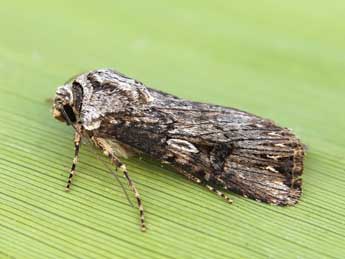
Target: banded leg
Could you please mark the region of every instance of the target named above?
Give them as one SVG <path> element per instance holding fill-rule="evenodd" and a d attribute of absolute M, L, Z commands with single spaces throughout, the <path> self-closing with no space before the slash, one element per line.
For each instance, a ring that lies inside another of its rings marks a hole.
<path fill-rule="evenodd" d="M 66 186 L 65 191 L 69 191 L 72 183 L 72 179 L 75 174 L 76 170 L 76 165 L 78 161 L 80 146 L 82 135 L 82 127 L 77 127 L 79 128 L 76 128 L 74 139 L 74 150 L 75 152 L 73 161 L 72 165 L 68 178 Z"/>
<path fill-rule="evenodd" d="M 123 173 L 128 182 L 128 183 L 132 190 L 134 194 L 137 201 L 138 206 L 139 210 L 140 218 L 141 229 L 142 231 L 146 231 L 145 221 L 144 214 L 144 210 L 140 195 L 137 189 L 136 188 L 134 183 L 131 179 L 128 173 L 126 166 L 123 163 L 119 168 Z"/>
<path fill-rule="evenodd" d="M 181 173 L 189 180 L 199 184 L 202 184 L 202 181 L 198 178 L 191 174 L 186 172 Z"/>
<path fill-rule="evenodd" d="M 222 192 L 218 190 L 211 186 L 207 185 L 205 186 L 212 192 L 216 193 L 217 195 L 221 197 L 227 202 L 231 204 L 234 202 L 226 195 Z"/>
<path fill-rule="evenodd" d="M 104 139 L 95 137 L 91 137 L 96 146 L 100 147 L 103 151 L 104 154 L 109 157 L 112 162 L 116 167 L 116 169 L 118 169 L 122 171 L 127 181 L 129 186 L 132 190 L 137 201 L 140 217 L 140 221 L 141 229 L 142 231 L 146 231 L 145 221 L 144 214 L 144 210 L 141 198 L 139 193 L 134 183 L 131 179 L 129 175 L 126 167 L 115 155 L 111 147 Z"/>
<path fill-rule="evenodd" d="M 186 172 L 181 173 L 188 179 L 192 181 L 207 187 L 209 191 L 216 193 L 217 195 L 221 197 L 227 202 L 231 204 L 234 202 L 226 195 L 222 192 L 209 185 L 205 184 L 203 181 L 191 174 Z"/>

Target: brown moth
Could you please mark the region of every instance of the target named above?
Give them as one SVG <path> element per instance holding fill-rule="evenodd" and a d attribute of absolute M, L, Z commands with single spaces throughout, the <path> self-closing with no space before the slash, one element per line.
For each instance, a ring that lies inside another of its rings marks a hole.
<path fill-rule="evenodd" d="M 78 76 L 57 89 L 53 107 L 53 117 L 73 126 L 75 130 L 75 156 L 67 184 L 66 190 L 70 189 L 72 178 L 75 172 L 81 138 L 87 137 L 110 158 L 113 164 L 122 171 L 135 195 L 138 204 L 142 229 L 145 230 L 144 213 L 143 205 L 139 193 L 129 175 L 125 165 L 118 158 L 125 155 L 130 151 L 134 153 L 141 152 L 170 165 L 189 179 L 203 185 L 224 198 L 229 202 L 232 201 L 220 190 L 230 190 L 256 200 L 278 205 L 294 205 L 301 195 L 304 149 L 303 145 L 289 129 L 278 126 L 270 120 L 236 109 L 186 100 L 148 87 L 140 82 L 111 69 L 99 69 Z"/>

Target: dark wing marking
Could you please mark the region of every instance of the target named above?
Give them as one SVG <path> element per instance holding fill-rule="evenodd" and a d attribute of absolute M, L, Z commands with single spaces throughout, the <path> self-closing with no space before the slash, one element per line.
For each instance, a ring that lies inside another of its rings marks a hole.
<path fill-rule="evenodd" d="M 189 172 L 209 185 L 215 187 L 229 189 L 254 199 L 274 204 L 285 205 L 296 203 L 301 194 L 301 187 L 302 183 L 300 179 L 303 169 L 303 163 L 304 149 L 301 143 L 290 130 L 278 126 L 272 121 L 235 109 L 214 105 L 183 100 L 171 95 L 148 88 L 146 89 L 153 98 L 149 103 L 143 103 L 121 113 L 108 114 L 97 133 L 104 137 L 114 136 L 120 141 L 129 145 L 156 158 L 172 164 L 179 172 Z M 135 84 L 145 87 L 142 83 L 126 78 L 119 79 L 120 75 L 112 75 L 107 79 Z"/>

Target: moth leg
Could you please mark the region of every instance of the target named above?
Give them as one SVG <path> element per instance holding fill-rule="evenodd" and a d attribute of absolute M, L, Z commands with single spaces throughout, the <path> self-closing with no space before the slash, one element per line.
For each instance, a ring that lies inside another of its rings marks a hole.
<path fill-rule="evenodd" d="M 222 192 L 209 185 L 205 185 L 210 191 L 215 193 L 219 196 L 221 197 L 227 202 L 231 204 L 233 203 L 233 200 L 232 200 L 226 195 Z"/>
<path fill-rule="evenodd" d="M 189 180 L 199 184 L 202 184 L 202 181 L 198 178 L 191 174 L 186 172 L 182 172 L 183 175 Z"/>
<path fill-rule="evenodd" d="M 82 127 L 77 127 L 75 132 L 74 139 L 74 150 L 75 152 L 73 161 L 70 172 L 68 178 L 66 186 L 65 191 L 69 191 L 72 183 L 72 179 L 75 174 L 76 170 L 76 165 L 78 161 L 80 146 L 82 135 Z"/>
<path fill-rule="evenodd" d="M 144 214 L 144 210 L 141 198 L 139 193 L 134 183 L 130 177 L 127 170 L 126 166 L 117 158 L 112 148 L 104 139 L 95 137 L 91 137 L 96 146 L 100 147 L 103 151 L 104 154 L 109 157 L 112 162 L 116 167 L 116 169 L 118 169 L 123 172 L 124 175 L 127 181 L 129 186 L 132 190 L 137 201 L 138 209 L 139 207 L 140 220 L 141 230 L 144 231 L 146 230 Z"/>
<path fill-rule="evenodd" d="M 129 185 L 134 193 L 135 197 L 136 198 L 139 210 L 140 218 L 141 230 L 144 231 L 146 230 L 145 222 L 144 217 L 144 210 L 140 195 L 138 191 L 135 186 L 134 182 L 131 179 L 128 173 L 126 166 L 123 163 L 119 168 L 123 173 L 128 182 Z"/>
<path fill-rule="evenodd" d="M 219 196 L 221 197 L 227 202 L 231 204 L 234 202 L 226 195 L 222 192 L 209 185 L 208 185 L 198 178 L 191 174 L 186 172 L 181 173 L 188 179 L 196 183 L 200 184 L 204 186 L 210 191 L 215 193 Z"/>

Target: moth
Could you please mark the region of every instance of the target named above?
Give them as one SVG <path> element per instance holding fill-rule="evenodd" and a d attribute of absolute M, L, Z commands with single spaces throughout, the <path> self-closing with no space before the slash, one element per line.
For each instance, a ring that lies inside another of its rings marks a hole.
<path fill-rule="evenodd" d="M 231 203 L 231 199 L 222 192 L 227 189 L 258 201 L 279 205 L 294 205 L 301 195 L 304 147 L 300 140 L 288 129 L 277 125 L 272 121 L 237 109 L 186 100 L 151 88 L 138 81 L 111 69 L 98 69 L 75 77 L 57 89 L 53 107 L 53 116 L 57 119 L 73 126 L 75 130 L 75 155 L 67 183 L 66 190 L 70 189 L 73 177 L 75 173 L 81 139 L 87 137 L 99 148 L 124 175 L 135 196 L 139 210 L 141 228 L 145 231 L 144 210 L 139 193 L 124 164 L 120 161 L 120 157 L 125 157 L 130 153 L 138 154 L 143 153 L 170 165 L 187 178 L 206 187 Z"/>

